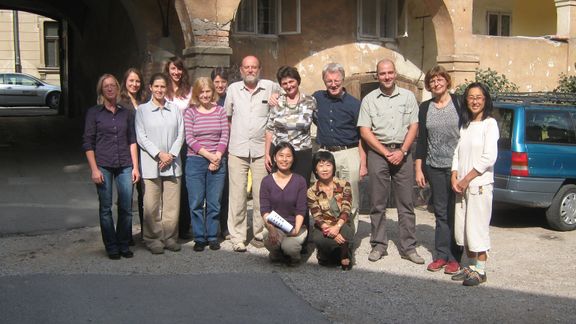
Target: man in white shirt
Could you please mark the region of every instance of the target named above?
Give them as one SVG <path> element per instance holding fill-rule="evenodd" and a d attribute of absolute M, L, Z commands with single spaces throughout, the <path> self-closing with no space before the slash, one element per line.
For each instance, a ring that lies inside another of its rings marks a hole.
<path fill-rule="evenodd" d="M 234 251 L 245 252 L 247 241 L 247 194 L 248 170 L 252 173 L 253 219 L 253 239 L 250 243 L 259 249 L 263 247 L 263 235 L 264 225 L 260 212 L 259 196 L 261 180 L 268 174 L 265 167 L 265 130 L 268 119 L 268 99 L 273 92 L 279 92 L 276 84 L 269 80 L 260 79 L 260 61 L 254 56 L 246 56 L 242 61 L 240 72 L 243 80 L 231 84 L 228 88 L 224 107 L 231 122 L 230 142 L 228 147 L 229 153 L 228 165 L 229 175 L 229 207 L 228 226 Z"/>

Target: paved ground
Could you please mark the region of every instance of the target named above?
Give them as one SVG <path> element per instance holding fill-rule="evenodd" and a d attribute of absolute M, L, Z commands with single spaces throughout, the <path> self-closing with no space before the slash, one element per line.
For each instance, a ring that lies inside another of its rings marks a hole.
<path fill-rule="evenodd" d="M 573 249 L 576 244 L 576 232 L 556 232 L 546 229 L 541 212 L 522 209 L 499 209 L 494 215 L 491 229 L 493 247 L 488 264 L 488 282 L 477 288 L 464 287 L 443 274 L 426 272 L 425 267 L 400 259 L 393 242 L 397 239 L 397 224 L 394 210 L 390 211 L 388 223 L 391 242 L 388 256 L 376 263 L 367 262 L 369 225 L 367 215 L 362 215 L 358 234 L 357 265 L 350 273 L 334 268 L 318 267 L 313 251 L 306 263 L 296 268 L 270 265 L 264 251 L 252 247 L 244 254 L 232 252 L 230 242 L 224 242 L 221 251 L 192 252 L 192 243 L 187 242 L 181 252 L 153 256 L 139 244 L 134 249 L 136 257 L 113 262 L 105 256 L 97 223 L 96 193 L 90 182 L 80 147 L 80 125 L 59 117 L 1 117 L 0 122 L 0 313 L 1 323 L 111 323 L 142 322 L 186 323 L 205 320 L 227 323 L 303 323 L 327 321 L 337 323 L 455 322 L 474 323 L 510 322 L 517 323 L 576 323 L 576 285 Z M 434 217 L 424 210 L 417 210 L 417 232 L 420 242 L 418 252 L 430 262 L 433 247 Z"/>
<path fill-rule="evenodd" d="M 37 232 L 98 225 L 97 219 L 92 211 L 99 206 L 95 198 L 95 188 L 90 182 L 89 170 L 81 146 L 81 134 L 82 124 L 60 116 L 48 116 L 12 117 L 3 115 L 8 109 L 0 110 L 0 234 Z M 14 108 L 13 111 L 21 111 Z"/>
<path fill-rule="evenodd" d="M 214 319 L 218 322 L 290 322 L 317 322 L 323 319 L 337 323 L 443 322 L 484 323 L 500 322 L 537 323 L 547 322 L 576 323 L 576 281 L 574 277 L 574 257 L 568 252 L 576 243 L 576 233 L 560 233 L 533 226 L 534 221 L 521 223 L 519 227 L 511 228 L 496 218 L 492 233 L 494 247 L 489 260 L 488 283 L 476 288 L 463 287 L 442 273 L 427 272 L 424 266 L 416 265 L 400 258 L 394 244 L 389 247 L 390 255 L 375 263 L 368 262 L 366 258 L 369 249 L 367 217 L 363 215 L 359 232 L 360 246 L 357 251 L 357 266 L 350 272 L 343 272 L 336 268 L 318 267 L 313 252 L 306 263 L 296 268 L 271 265 L 264 250 L 251 247 L 245 254 L 232 252 L 230 242 L 224 242 L 221 251 L 192 252 L 192 242 L 185 244 L 182 252 L 153 256 L 140 245 L 135 247 L 136 257 L 113 262 L 104 255 L 98 227 L 93 227 L 32 236 L 9 236 L 0 238 L 0 290 L 0 313 L 5 323 L 33 323 L 39 321 L 50 323 L 109 322 L 123 323 L 127 319 L 155 322 L 162 314 L 170 314 L 166 322 L 174 323 L 187 322 L 191 319 Z M 422 242 L 418 250 L 429 262 L 433 231 L 433 215 L 418 210 L 418 236 Z M 390 228 L 392 241 L 396 239 L 396 221 L 391 210 Z M 216 312 L 214 304 L 221 305 Z M 119 303 L 116 308 L 109 305 Z"/>

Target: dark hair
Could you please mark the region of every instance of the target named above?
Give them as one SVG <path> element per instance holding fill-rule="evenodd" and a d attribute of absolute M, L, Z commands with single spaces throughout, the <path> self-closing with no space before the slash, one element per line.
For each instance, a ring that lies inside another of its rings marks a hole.
<path fill-rule="evenodd" d="M 468 127 L 473 118 L 472 113 L 468 107 L 468 100 L 467 100 L 469 92 L 472 88 L 478 88 L 482 91 L 484 98 L 484 108 L 481 120 L 484 120 L 489 117 L 492 117 L 493 111 L 493 106 L 492 101 L 488 87 L 482 83 L 478 82 L 473 82 L 467 86 L 464 92 L 462 100 L 464 101 L 462 105 L 466 108 L 462 114 L 462 124 L 464 128 Z"/>
<path fill-rule="evenodd" d="M 229 72 L 228 68 L 222 67 L 217 67 L 213 69 L 211 73 L 211 78 L 213 82 L 217 76 L 218 76 L 227 81 L 229 80 Z"/>
<path fill-rule="evenodd" d="M 296 161 L 296 153 L 294 147 L 288 142 L 282 142 L 274 146 L 274 149 L 272 155 L 272 162 L 273 160 L 272 167 L 273 171 L 277 171 L 278 170 L 275 158 L 277 153 L 282 150 L 286 148 L 289 148 L 293 156 L 293 162 L 290 168 L 290 170 L 292 170 Z"/>
<path fill-rule="evenodd" d="M 332 164 L 333 168 L 332 176 L 334 177 L 336 174 L 336 164 L 335 159 L 332 153 L 328 151 L 318 151 L 318 152 L 314 154 L 312 162 L 313 169 L 312 170 L 316 178 L 319 179 L 319 177 L 317 173 L 316 168 L 318 164 L 319 163 L 323 161 L 328 162 Z"/>
<path fill-rule="evenodd" d="M 164 66 L 164 73 L 168 76 L 167 93 L 167 97 L 172 99 L 176 97 L 183 98 L 188 96 L 191 90 L 191 84 L 189 78 L 188 71 L 185 67 L 184 62 L 180 57 L 173 56 L 167 61 Z M 174 64 L 178 69 L 182 70 L 182 77 L 181 77 L 177 92 L 175 94 L 172 88 L 172 82 L 170 77 L 169 68 L 170 64 Z"/>
<path fill-rule="evenodd" d="M 130 101 L 130 98 L 126 84 L 129 76 L 132 73 L 136 74 L 140 80 L 141 85 L 135 96 L 135 99 L 139 104 L 145 101 L 145 85 L 144 80 L 142 74 L 139 69 L 133 68 L 129 68 L 124 74 L 123 79 L 121 85 L 120 95 L 122 100 Z"/>
<path fill-rule="evenodd" d="M 169 77 L 163 73 L 156 73 L 152 75 L 149 81 L 149 85 L 152 86 L 154 82 L 155 81 L 161 79 L 165 81 L 167 87 L 169 87 Z"/>
<path fill-rule="evenodd" d="M 426 73 L 424 81 L 425 88 L 428 92 L 429 91 L 431 90 L 430 85 L 430 81 L 435 77 L 440 77 L 444 78 L 447 82 L 447 89 L 451 89 L 452 83 L 451 77 L 445 68 L 441 66 L 437 65 L 431 69 Z"/>
<path fill-rule="evenodd" d="M 282 66 L 278 69 L 277 73 L 277 77 L 278 83 L 281 83 L 281 80 L 288 77 L 296 80 L 299 86 L 301 82 L 301 78 L 299 73 L 296 68 L 289 66 Z"/>

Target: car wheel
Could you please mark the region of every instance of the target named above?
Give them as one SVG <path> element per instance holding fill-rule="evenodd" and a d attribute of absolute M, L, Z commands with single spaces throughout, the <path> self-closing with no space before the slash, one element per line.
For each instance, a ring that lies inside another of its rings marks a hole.
<path fill-rule="evenodd" d="M 59 107 L 60 92 L 53 92 L 48 95 L 46 100 L 46 104 L 49 108 L 54 109 L 58 109 Z"/>
<path fill-rule="evenodd" d="M 570 231 L 576 229 L 576 185 L 563 185 L 553 199 L 551 206 L 546 210 L 546 215 L 548 223 L 553 229 L 561 231 Z"/>

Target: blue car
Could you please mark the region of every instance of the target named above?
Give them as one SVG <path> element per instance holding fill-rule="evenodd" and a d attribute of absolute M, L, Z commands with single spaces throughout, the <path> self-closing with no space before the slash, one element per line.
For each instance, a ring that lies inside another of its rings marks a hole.
<path fill-rule="evenodd" d="M 525 93 L 495 95 L 494 102 L 495 114 L 500 130 L 500 139 L 498 143 L 498 157 L 495 166 L 494 201 L 521 206 L 545 208 L 548 223 L 551 228 L 562 231 L 576 230 L 576 95 L 566 95 L 547 93 Z"/>

